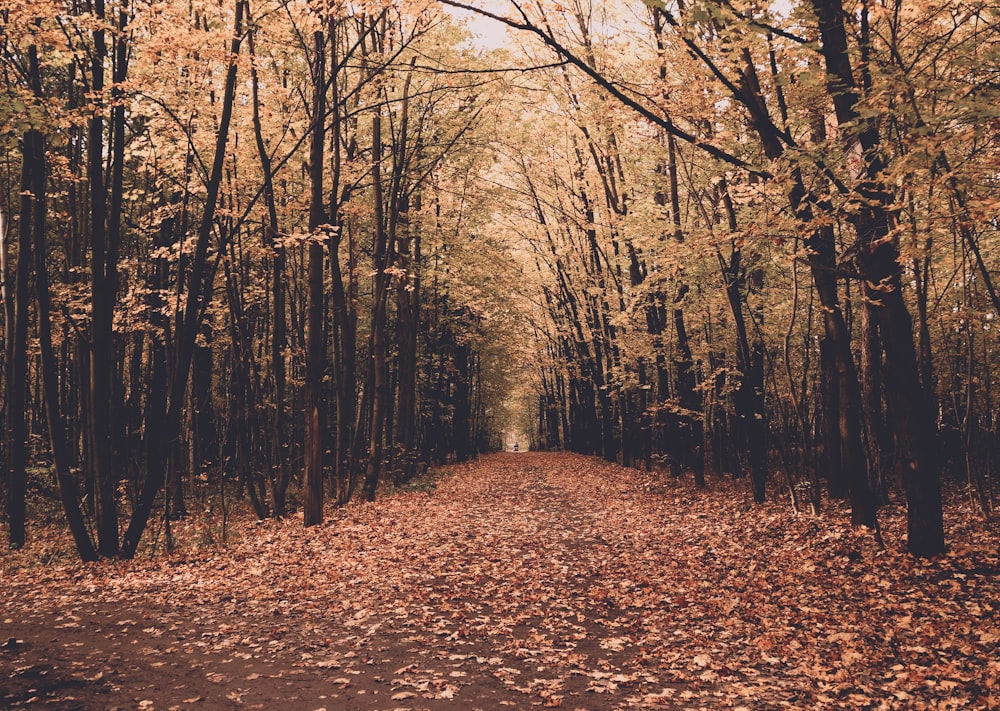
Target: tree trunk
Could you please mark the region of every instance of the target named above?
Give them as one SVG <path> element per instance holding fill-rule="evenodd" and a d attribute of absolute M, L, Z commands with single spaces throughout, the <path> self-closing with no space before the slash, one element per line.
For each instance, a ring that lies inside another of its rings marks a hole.
<path fill-rule="evenodd" d="M 742 252 L 734 243 L 728 262 L 719 251 L 717 257 L 720 263 L 726 288 L 726 294 L 736 329 L 736 363 L 741 375 L 740 384 L 734 396 L 734 403 L 739 445 L 746 454 L 754 499 L 760 504 L 765 500 L 768 475 L 768 428 L 765 408 L 764 369 L 763 365 L 764 347 L 758 338 L 750 339 L 743 307 L 741 268 Z M 737 229 L 736 213 L 727 186 L 723 185 L 722 198 L 726 213 L 728 230 L 733 234 Z"/>
<path fill-rule="evenodd" d="M 271 457 L 270 487 L 273 513 L 276 518 L 284 517 L 288 511 L 286 502 L 290 471 L 288 460 L 285 404 L 286 390 L 285 351 L 287 343 L 285 304 L 285 268 L 286 258 L 284 246 L 275 242 L 280 233 L 273 181 L 274 171 L 270 155 L 264 140 L 259 97 L 259 80 L 255 59 L 255 27 L 248 35 L 248 48 L 251 58 L 251 83 L 253 103 L 253 121 L 255 140 L 263 176 L 263 195 L 269 220 L 264 227 L 264 243 L 271 251 L 270 293 L 271 297 L 271 327 L 270 356 L 273 388 L 272 423 L 273 430 L 270 435 Z"/>
<path fill-rule="evenodd" d="M 94 0 L 94 13 L 99 24 L 93 35 L 94 46 L 91 58 L 91 92 L 98 107 L 90 118 L 88 141 L 88 178 L 91 212 L 91 315 L 89 393 L 89 430 L 91 434 L 91 463 L 96 505 L 98 550 L 102 556 L 113 557 L 119 552 L 116 467 L 113 448 L 113 381 L 115 365 L 113 347 L 113 322 L 117 280 L 117 237 L 121 224 L 111 227 L 120 214 L 108 213 L 108 193 L 104 173 L 105 149 L 111 149 L 116 163 L 122 157 L 113 141 L 118 134 L 116 125 L 112 130 L 111 146 L 105 143 L 102 97 L 105 87 L 105 63 L 108 57 L 104 26 L 105 14 L 104 0 Z"/>
<path fill-rule="evenodd" d="M 400 458 L 399 464 L 401 481 L 411 480 L 416 471 L 417 455 L 415 449 L 416 427 L 416 393 L 417 337 L 419 326 L 420 273 L 420 234 L 416 233 L 400 239 L 400 267 L 406 271 L 406 280 L 401 279 L 397 287 L 397 337 L 398 347 L 397 406 L 396 410 L 397 422 L 396 442 Z"/>
<path fill-rule="evenodd" d="M 341 255 L 345 225 L 340 213 L 340 207 L 350 199 L 353 185 L 342 186 L 343 162 L 354 158 L 355 144 L 343 147 L 344 121 L 341 103 L 341 83 L 340 72 L 346 59 L 339 58 L 338 25 L 334 23 L 331 28 L 331 66 L 332 113 L 331 144 L 333 169 L 330 189 L 330 220 L 332 227 L 328 243 L 332 289 L 330 295 L 333 326 L 333 348 L 335 381 L 334 388 L 336 429 L 334 455 L 334 478 L 336 502 L 341 505 L 347 502 L 353 494 L 355 451 L 353 446 L 357 411 L 356 370 L 356 310 L 354 297 L 356 280 L 353 231 L 347 241 L 348 257 L 346 267 L 348 277 L 345 285 Z"/>
<path fill-rule="evenodd" d="M 377 106 L 372 121 L 372 165 L 371 170 L 374 188 L 375 220 L 374 248 L 375 266 L 373 277 L 373 300 L 370 345 L 372 363 L 371 374 L 372 405 L 368 444 L 368 459 L 364 485 L 364 495 L 369 502 L 374 500 L 382 466 L 385 413 L 388 396 L 387 348 L 386 337 L 386 307 L 389 285 L 389 276 L 386 272 L 389 262 L 390 245 L 387 233 L 384 192 L 381 165 L 383 157 L 382 142 L 382 108 Z"/>
<path fill-rule="evenodd" d="M 37 131 L 29 131 L 24 138 L 24 157 L 31 167 L 30 189 L 32 193 L 33 209 L 31 217 L 35 263 L 35 286 L 37 298 L 38 331 L 45 409 L 52 458 L 64 510 L 78 553 L 83 561 L 92 562 L 99 558 L 87 528 L 80 504 L 78 484 L 70 470 L 70 459 L 59 396 L 58 365 L 53 349 L 51 333 L 51 313 L 45 229 L 45 194 L 46 182 L 44 137 Z M 30 63 L 37 68 L 37 59 Z"/>
<path fill-rule="evenodd" d="M 44 201 L 44 193 L 34 194 L 40 183 L 44 191 L 44 143 L 40 133 L 31 129 L 23 136 L 20 211 L 17 259 L 14 274 L 14 291 L 10 298 L 14 320 L 10 322 L 11 310 L 7 312 L 8 320 L 5 326 L 7 358 L 6 407 L 6 470 L 7 488 L 6 509 L 9 527 L 9 544 L 11 549 L 20 549 L 26 542 L 26 506 L 28 446 L 27 401 L 27 348 L 29 317 L 32 225 L 36 210 L 36 201 Z M 37 176 L 40 170 L 43 176 L 40 182 Z"/>
<path fill-rule="evenodd" d="M 819 21 L 821 42 L 820 51 L 825 61 L 829 90 L 840 126 L 856 126 L 855 131 L 845 131 L 844 141 L 857 140 L 863 153 L 863 173 L 856 189 L 860 198 L 859 205 L 850 218 L 857 232 L 858 244 L 858 266 L 873 304 L 886 358 L 885 381 L 893 419 L 892 426 L 897 447 L 896 456 L 902 465 L 908 501 L 908 548 L 916 556 L 929 556 L 941 553 L 945 549 L 939 470 L 939 464 L 934 456 L 935 426 L 929 398 L 922 385 L 912 330 L 912 321 L 903 297 L 897 237 L 892 232 L 890 208 L 892 194 L 883 183 L 877 124 L 870 118 L 861 118 L 857 111 L 858 96 L 848 49 L 845 14 L 840 0 L 813 0 L 812 5 Z"/>
<path fill-rule="evenodd" d="M 456 461 L 461 462 L 467 461 L 470 457 L 472 449 L 471 436 L 471 387 L 470 350 L 468 344 L 459 344 L 455 350 L 455 364 L 457 372 L 454 384 L 454 401 L 453 446 Z"/>
<path fill-rule="evenodd" d="M 323 320 L 325 299 L 323 272 L 324 244 L 320 230 L 326 223 L 323 188 L 326 106 L 325 37 L 321 30 L 313 33 L 313 58 L 312 77 L 313 93 L 309 175 L 310 179 L 310 194 L 308 260 L 308 298 L 306 332 L 306 375 L 305 394 L 306 436 L 305 472 L 303 486 L 303 501 L 304 523 L 307 527 L 321 523 L 323 518 L 323 443 L 322 388 L 325 365 L 325 333 Z"/>
<path fill-rule="evenodd" d="M 167 445 L 160 452 L 161 462 L 152 464 L 149 469 L 151 475 L 144 483 L 122 542 L 121 555 L 124 559 L 134 557 L 157 495 L 164 485 L 167 455 L 180 433 L 181 417 L 189 376 L 197 329 L 211 295 L 208 282 L 208 252 L 216 215 L 235 97 L 239 53 L 241 44 L 246 3 L 242 0 L 237 0 L 233 38 L 230 44 L 229 60 L 218 133 L 216 137 L 212 167 L 206 187 L 205 203 L 188 274 L 188 283 L 183 308 L 178 317 L 175 330 L 175 355 L 172 361 L 172 375 L 168 395 L 168 406 L 164 419 L 163 438 Z"/>
<path fill-rule="evenodd" d="M 823 309 L 827 357 L 825 364 L 834 371 L 824 375 L 832 394 L 836 385 L 836 406 L 829 400 L 824 403 L 824 416 L 828 422 L 836 421 L 840 438 L 839 447 L 833 446 L 831 430 L 826 431 L 831 440 L 828 446 L 840 457 L 841 469 L 829 468 L 831 480 L 847 476 L 848 487 L 855 487 L 850 496 L 859 508 L 852 511 L 852 520 L 875 526 L 875 512 L 862 453 L 860 434 L 860 387 L 850 345 L 850 336 L 844 320 L 837 287 L 837 269 L 834 233 L 831 225 L 814 225 L 813 205 L 800 170 L 794 168 L 788 195 L 789 202 L 801 224 L 809 226 L 806 241 L 811 272 Z M 760 137 L 765 154 L 772 159 L 780 158 L 785 151 L 778 130 L 769 117 L 749 51 L 745 51 L 741 79 L 741 88 L 737 97 L 750 111 L 754 128 Z M 816 202 L 825 212 L 833 209 L 829 204 Z"/>

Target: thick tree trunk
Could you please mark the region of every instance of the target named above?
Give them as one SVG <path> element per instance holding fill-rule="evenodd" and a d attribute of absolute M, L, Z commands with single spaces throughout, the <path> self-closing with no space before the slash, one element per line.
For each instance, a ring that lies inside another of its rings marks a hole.
<path fill-rule="evenodd" d="M 916 556 L 933 556 L 945 551 L 943 517 L 938 458 L 935 453 L 936 431 L 933 414 L 920 380 L 919 368 L 913 340 L 912 321 L 902 295 L 898 254 L 895 243 L 883 237 L 863 241 L 867 249 L 859 257 L 859 263 L 868 282 L 883 285 L 880 302 L 874 309 L 885 352 L 885 380 L 896 444 L 895 454 L 901 465 L 908 506 L 908 549 Z"/>
<path fill-rule="evenodd" d="M 90 119 L 88 138 L 88 184 L 90 196 L 91 242 L 91 313 L 89 393 L 89 430 L 91 434 L 91 473 L 95 483 L 94 487 L 97 523 L 98 549 L 101 556 L 114 557 L 119 552 L 116 468 L 113 447 L 113 380 L 115 369 L 113 346 L 113 323 L 117 278 L 117 245 L 114 241 L 121 226 L 110 227 L 118 215 L 109 213 L 104 168 L 106 147 L 103 108 L 97 108 Z M 91 92 L 99 107 L 105 87 L 105 63 L 108 57 L 104 26 L 100 23 L 93 35 L 93 50 L 91 58 Z M 105 21 L 105 0 L 94 0 L 94 10 L 98 23 Z M 118 160 L 121 156 L 113 142 L 119 131 L 113 128 L 110 149 Z"/>
<path fill-rule="evenodd" d="M 878 127 L 872 119 L 859 116 L 857 105 L 859 101 L 848 46 L 845 15 L 841 0 L 813 0 L 812 5 L 818 19 L 821 41 L 820 50 L 826 65 L 828 87 L 839 123 L 843 126 L 856 126 L 856 130 L 844 132 L 844 141 L 858 140 L 862 153 L 863 173 L 857 187 L 859 205 L 850 217 L 857 232 L 859 270 L 870 291 L 867 297 L 872 300 L 886 358 L 885 381 L 897 448 L 895 453 L 902 466 L 908 501 L 908 548 L 915 556 L 932 556 L 945 549 L 940 484 L 939 463 L 934 455 L 935 425 L 929 397 L 923 388 L 913 337 L 911 317 L 902 295 L 901 266 L 899 262 L 898 238 L 893 235 L 890 215 L 891 193 L 883 183 Z"/>

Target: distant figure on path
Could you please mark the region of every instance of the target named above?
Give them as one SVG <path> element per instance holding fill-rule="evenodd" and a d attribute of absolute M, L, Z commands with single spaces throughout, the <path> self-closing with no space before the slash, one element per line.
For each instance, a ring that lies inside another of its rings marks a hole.
<path fill-rule="evenodd" d="M 513 446 L 513 450 L 514 452 L 518 452 L 519 450 L 519 443 L 517 442 L 515 442 Z"/>

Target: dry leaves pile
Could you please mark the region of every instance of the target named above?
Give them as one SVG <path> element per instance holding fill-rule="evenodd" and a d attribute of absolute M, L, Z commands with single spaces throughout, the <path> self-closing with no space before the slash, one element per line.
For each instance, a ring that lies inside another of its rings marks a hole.
<path fill-rule="evenodd" d="M 273 674 L 312 672 L 323 679 L 334 708 L 430 708 L 560 707 L 583 708 L 1000 708 L 1000 583 L 997 535 L 959 501 L 947 508 L 950 554 L 931 561 L 915 560 L 901 551 L 902 511 L 882 512 L 888 550 L 880 550 L 869 533 L 850 529 L 842 512 L 820 519 L 793 516 L 784 501 L 759 507 L 748 502 L 745 484 L 712 481 L 710 490 L 568 454 L 497 455 L 450 470 L 433 491 L 403 493 L 336 511 L 324 526 L 304 531 L 296 520 L 247 525 L 238 543 L 228 549 L 114 565 L 76 565 L 8 571 L 4 584 L 14 592 L 3 616 L 92 602 L 130 609 L 168 610 L 174 628 L 196 612 L 205 623 L 217 618 L 210 644 L 222 654 L 256 663 L 279 654 L 296 660 L 292 670 L 269 670 Z"/>

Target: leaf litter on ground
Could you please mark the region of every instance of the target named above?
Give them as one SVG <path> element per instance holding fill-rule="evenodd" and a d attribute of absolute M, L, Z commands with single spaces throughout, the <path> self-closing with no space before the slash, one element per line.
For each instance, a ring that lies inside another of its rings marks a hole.
<path fill-rule="evenodd" d="M 156 708 L 181 708 L 192 698 L 266 708 L 269 700 L 295 698 L 287 708 L 487 708 L 540 706 L 582 709 L 641 708 L 785 708 L 904 709 L 1000 708 L 1000 584 L 996 530 L 959 499 L 948 502 L 949 553 L 931 560 L 915 560 L 901 549 L 906 515 L 899 506 L 882 509 L 882 528 L 889 548 L 880 548 L 868 531 L 851 528 L 836 502 L 824 518 L 793 514 L 784 501 L 753 505 L 742 482 L 714 478 L 706 491 L 661 472 L 642 472 L 571 454 L 520 453 L 490 456 L 437 474 L 434 485 L 332 510 L 323 526 L 303 530 L 301 520 L 237 522 L 238 540 L 225 549 L 193 550 L 126 563 L 30 565 L 27 551 L 5 557 L 2 638 L 16 640 L 0 657 L 13 679 L 24 677 L 5 705 L 25 704 L 32 688 L 82 699 L 145 699 L 133 688 L 162 668 L 185 683 L 157 686 Z M 98 636 L 120 642 L 131 677 L 117 678 L 99 663 L 102 644 L 82 634 L 98 612 L 117 619 Z M 44 651 L 67 640 L 66 660 L 78 662 L 71 685 L 40 684 Z M 32 639 L 31 628 L 51 630 L 48 640 Z"/>

